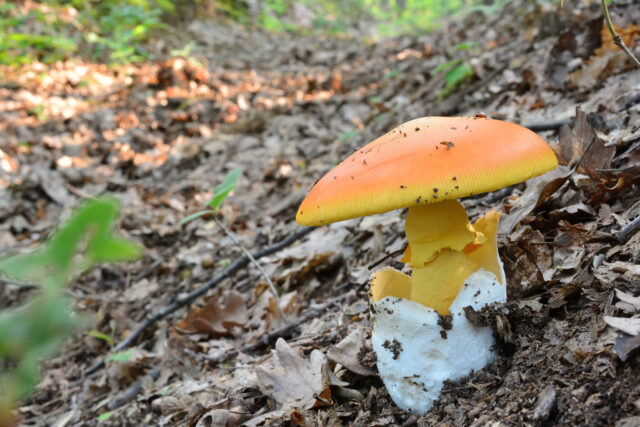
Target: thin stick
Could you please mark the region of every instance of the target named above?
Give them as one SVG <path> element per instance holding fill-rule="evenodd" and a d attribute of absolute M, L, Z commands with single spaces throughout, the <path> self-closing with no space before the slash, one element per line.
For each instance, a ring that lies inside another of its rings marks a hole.
<path fill-rule="evenodd" d="M 381 258 L 374 262 L 368 266 L 368 270 L 371 270 L 389 258 L 396 256 L 405 252 L 407 248 L 408 244 L 405 243 L 403 247 L 403 248 L 400 249 L 390 253 L 386 254 Z"/>
<path fill-rule="evenodd" d="M 558 129 L 562 126 L 566 124 L 567 125 L 571 125 L 573 121 L 566 119 L 568 120 L 554 120 L 541 122 L 537 122 L 526 124 L 521 125 L 535 132 L 549 131 Z"/>
<path fill-rule="evenodd" d="M 283 320 L 287 323 L 289 323 L 285 315 L 280 306 L 280 301 L 279 296 L 275 287 L 272 281 L 269 276 L 264 270 L 258 262 L 250 253 L 237 239 L 233 233 L 220 221 L 215 217 L 213 218 L 216 223 L 235 244 L 241 249 L 244 254 L 257 268 L 267 282 L 276 302 L 277 308 L 280 315 Z"/>
<path fill-rule="evenodd" d="M 312 310 L 293 324 L 288 324 L 262 337 L 259 341 L 236 350 L 229 351 L 218 357 L 208 359 L 210 362 L 218 364 L 226 361 L 238 355 L 238 354 L 256 350 L 267 346 L 274 340 L 284 335 L 304 323 L 318 316 L 324 310 L 346 298 L 356 294 L 352 292 L 347 292 L 333 299 L 317 308 Z M 124 391 L 115 396 L 108 404 L 109 410 L 114 410 L 122 406 L 135 397 L 142 389 L 144 378 L 137 381 Z M 158 363 L 154 369 L 147 376 L 154 380 L 158 379 L 162 363 Z"/>
<path fill-rule="evenodd" d="M 639 216 L 624 227 L 618 234 L 618 240 L 622 243 L 626 243 L 634 233 L 640 229 L 640 216 Z"/>
<path fill-rule="evenodd" d="M 229 266 L 221 273 L 211 279 L 202 286 L 158 312 L 147 317 L 143 323 L 124 340 L 113 349 L 114 353 L 130 346 L 147 328 L 159 320 L 188 304 L 214 287 L 222 281 L 232 275 L 250 262 L 248 256 L 242 256 Z M 253 254 L 254 259 L 258 259 L 264 256 L 272 254 L 286 247 L 310 233 L 316 227 L 306 227 L 298 230 L 281 241 L 269 247 L 263 249 Z M 87 369 L 86 375 L 89 375 L 101 369 L 105 366 L 105 360 L 104 358 Z"/>
<path fill-rule="evenodd" d="M 640 68 L 640 61 L 635 57 L 631 51 L 625 44 L 622 38 L 616 32 L 613 26 L 610 16 L 606 0 L 601 0 L 601 2 L 604 13 L 605 20 L 608 28 L 613 38 L 614 43 L 621 48 L 632 61 Z"/>
<path fill-rule="evenodd" d="M 109 402 L 107 406 L 109 410 L 114 410 L 119 408 L 124 405 L 142 391 L 144 379 L 148 377 L 154 381 L 158 379 L 162 365 L 162 363 L 158 363 L 149 374 L 142 378 L 138 380 L 122 392 L 118 394 Z"/>

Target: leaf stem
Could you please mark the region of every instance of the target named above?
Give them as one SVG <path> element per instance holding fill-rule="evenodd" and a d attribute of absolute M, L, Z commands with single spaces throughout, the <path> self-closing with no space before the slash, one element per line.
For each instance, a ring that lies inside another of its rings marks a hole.
<path fill-rule="evenodd" d="M 613 38 L 614 43 L 621 48 L 632 61 L 640 68 L 640 62 L 634 55 L 631 51 L 625 44 L 621 37 L 616 32 L 614 28 L 612 23 L 607 5 L 605 0 L 601 0 L 601 2 L 604 13 L 605 20 L 608 28 Z"/>
<path fill-rule="evenodd" d="M 277 305 L 278 311 L 282 319 L 287 323 L 289 323 L 285 315 L 280 306 L 280 302 L 278 294 L 275 286 L 269 276 L 264 270 L 258 262 L 244 246 L 240 243 L 232 232 L 220 221 L 214 217 L 213 219 L 219 227 L 223 230 L 226 235 L 230 237 L 233 242 L 239 247 L 247 258 L 254 264 L 265 279 L 269 286 L 270 290 L 273 295 Z"/>

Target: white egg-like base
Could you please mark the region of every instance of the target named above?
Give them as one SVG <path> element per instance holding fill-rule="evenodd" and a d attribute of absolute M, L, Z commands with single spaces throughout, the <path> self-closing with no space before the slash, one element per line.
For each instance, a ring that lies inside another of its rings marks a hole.
<path fill-rule="evenodd" d="M 481 269 L 470 275 L 450 307 L 452 318 L 450 330 L 445 330 L 438 324 L 439 316 L 436 311 L 421 304 L 405 299 L 388 296 L 373 304 L 371 309 L 373 322 L 372 343 L 377 356 L 378 369 L 391 397 L 400 408 L 419 414 L 426 413 L 438 398 L 445 380 L 456 380 L 465 377 L 473 370 L 480 370 L 494 359 L 495 355 L 491 348 L 494 344 L 492 330 L 487 327 L 475 327 L 466 319 L 463 308 L 470 305 L 477 311 L 488 304 L 506 301 L 506 286 L 501 284 L 493 273 Z"/>

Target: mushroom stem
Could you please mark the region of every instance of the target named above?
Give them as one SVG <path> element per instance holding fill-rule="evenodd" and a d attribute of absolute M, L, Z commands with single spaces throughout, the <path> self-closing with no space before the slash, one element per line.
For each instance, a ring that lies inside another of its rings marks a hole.
<path fill-rule="evenodd" d="M 499 212 L 491 211 L 472 225 L 462 205 L 456 199 L 447 201 L 411 207 L 406 219 L 405 230 L 409 243 L 402 260 L 410 265 L 413 271 L 409 282 L 409 278 L 400 280 L 401 273 L 389 275 L 383 284 L 371 290 L 374 302 L 389 295 L 406 298 L 436 310 L 441 315 L 449 315 L 449 308 L 467 279 L 473 272 L 483 269 L 493 273 L 501 284 L 505 285 L 504 274 L 497 253 L 496 240 Z"/>

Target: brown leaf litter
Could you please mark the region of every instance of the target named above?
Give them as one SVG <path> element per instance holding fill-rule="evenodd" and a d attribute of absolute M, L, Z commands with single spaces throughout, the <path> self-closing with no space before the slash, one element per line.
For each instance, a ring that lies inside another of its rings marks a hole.
<path fill-rule="evenodd" d="M 505 212 L 498 244 L 507 274 L 509 301 L 493 310 L 467 314 L 496 330 L 498 358 L 491 365 L 459 382 L 446 384 L 438 404 L 426 415 L 418 417 L 395 408 L 377 374 L 368 339 L 367 297 L 368 265 L 402 248 L 401 211 L 316 229 L 297 245 L 260 260 L 281 294 L 281 306 L 291 323 L 282 322 L 257 270 L 250 265 L 223 279 L 197 301 L 153 322 L 129 343 L 135 352 L 130 364 L 114 361 L 89 376 L 87 368 L 111 354 L 107 342 L 78 333 L 57 357 L 43 363 L 43 381 L 16 412 L 24 425 L 94 425 L 101 414 L 112 425 L 393 425 L 632 425 L 640 414 L 638 337 L 608 325 L 608 320 L 632 333 L 638 315 L 640 232 L 621 242 L 617 234 L 640 214 L 640 100 L 637 96 L 640 75 L 606 39 L 599 2 L 578 2 L 562 9 L 556 3 L 513 0 L 492 14 L 477 11 L 446 25 L 446 30 L 382 41 L 267 33 L 230 24 L 194 20 L 171 38 L 195 40 L 202 55 L 197 61 L 161 56 L 158 61 L 112 68 L 79 59 L 48 66 L 37 64 L 3 71 L 0 100 L 0 241 L 7 250 L 35 246 L 81 199 L 109 192 L 123 202 L 122 232 L 146 247 L 146 258 L 125 265 L 100 267 L 80 277 L 69 291 L 92 328 L 122 343 L 150 316 L 182 299 L 241 257 L 241 251 L 206 217 L 180 227 L 184 213 L 199 210 L 229 170 L 242 166 L 245 172 L 217 216 L 251 253 L 273 244 L 300 229 L 293 221 L 299 201 L 317 178 L 358 147 L 408 119 L 428 115 L 475 115 L 478 111 L 512 122 L 543 125 L 540 135 L 553 144 L 564 166 L 553 173 L 506 190 L 463 200 L 472 219 L 492 208 Z M 630 48 L 637 52 L 640 10 L 631 2 L 610 2 L 613 17 Z M 447 82 L 437 66 L 459 58 L 473 67 L 476 76 L 441 103 L 437 98 Z M 1 307 L 17 306 L 34 289 L 3 282 L 0 292 Z M 463 52 L 455 47 L 472 40 L 478 43 Z M 396 265 L 398 256 L 390 256 L 381 265 Z"/>

